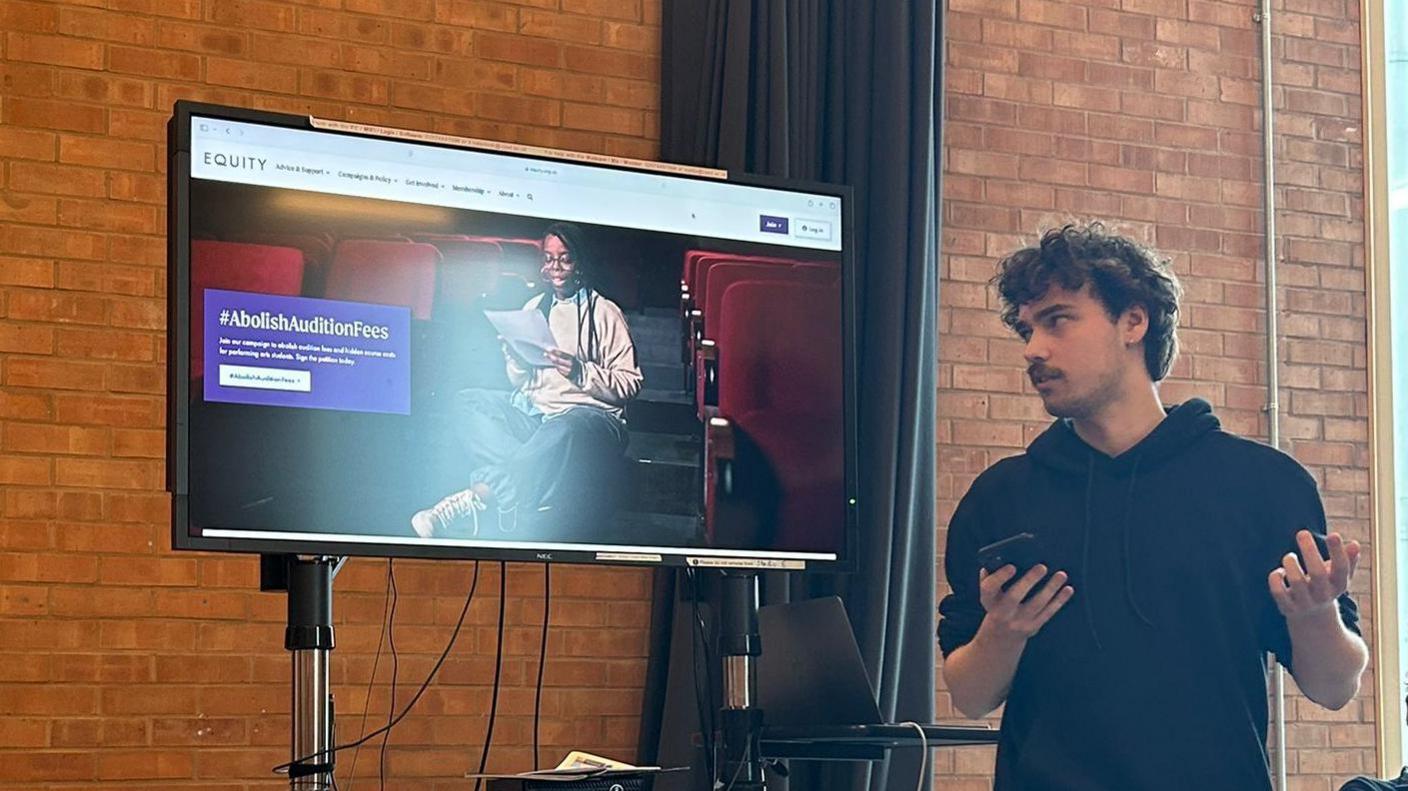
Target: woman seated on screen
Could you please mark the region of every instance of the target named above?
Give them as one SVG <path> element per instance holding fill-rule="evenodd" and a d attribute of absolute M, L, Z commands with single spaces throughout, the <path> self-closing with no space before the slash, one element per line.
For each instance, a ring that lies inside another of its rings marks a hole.
<path fill-rule="evenodd" d="M 456 429 L 469 461 L 468 487 L 413 515 L 411 526 L 421 538 L 477 536 L 483 515 L 493 507 L 500 529 L 511 530 L 522 516 L 531 521 L 548 517 L 556 524 L 567 524 L 611 501 L 612 471 L 621 469 L 627 440 L 623 406 L 639 394 L 643 379 L 623 310 L 592 287 L 593 262 L 587 257 L 580 228 L 561 222 L 545 230 L 540 276 L 549 289 L 529 300 L 523 309 L 541 311 L 559 347 L 544 353 L 550 367 L 533 367 L 506 343 L 502 344 L 511 391 L 472 388 L 458 394 Z"/>

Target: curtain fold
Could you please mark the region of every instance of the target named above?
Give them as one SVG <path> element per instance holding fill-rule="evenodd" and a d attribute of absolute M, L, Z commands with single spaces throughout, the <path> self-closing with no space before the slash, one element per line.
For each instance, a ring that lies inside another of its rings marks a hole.
<path fill-rule="evenodd" d="M 855 575 L 764 575 L 764 596 L 769 602 L 837 593 L 845 602 L 884 717 L 891 721 L 932 721 L 935 695 L 935 408 L 939 214 L 938 105 L 941 8 L 935 0 L 875 3 L 870 0 L 790 0 L 784 3 L 735 0 L 662 0 L 662 160 L 772 176 L 848 184 L 854 188 L 858 410 L 859 569 Z M 718 692 L 712 681 L 697 694 L 691 670 L 700 631 L 713 628 L 709 602 L 695 609 L 683 578 L 657 583 L 653 668 L 668 681 L 646 690 L 646 721 L 662 724 L 658 743 L 642 733 L 642 757 L 666 763 L 694 763 L 691 745 L 674 730 L 699 728 L 699 696 Z M 902 750 L 874 766 L 792 762 L 791 788 L 890 791 L 913 788 L 919 768 L 918 750 Z M 697 788 L 680 779 L 656 788 Z"/>

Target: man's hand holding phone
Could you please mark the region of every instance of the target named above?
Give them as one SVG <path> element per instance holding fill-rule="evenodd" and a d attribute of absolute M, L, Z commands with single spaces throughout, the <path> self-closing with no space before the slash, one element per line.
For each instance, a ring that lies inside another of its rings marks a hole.
<path fill-rule="evenodd" d="M 1073 595 L 1073 588 L 1066 584 L 1068 576 L 1063 570 L 1049 575 L 1037 537 L 1030 533 L 1019 533 L 983 547 L 977 553 L 980 604 L 986 612 L 974 638 L 956 649 L 946 657 L 943 670 L 955 708 L 971 718 L 985 717 L 1006 700 L 1018 665 L 1030 637 L 1038 632 Z"/>
<path fill-rule="evenodd" d="M 980 601 L 986 613 L 982 627 L 990 636 L 1003 642 L 1024 642 L 1039 631 L 1074 594 L 1073 588 L 1066 584 L 1068 575 L 1062 570 L 1048 576 L 1049 570 L 1044 563 L 1036 562 L 1036 536 L 1024 533 L 983 547 L 979 552 L 979 579 Z"/>

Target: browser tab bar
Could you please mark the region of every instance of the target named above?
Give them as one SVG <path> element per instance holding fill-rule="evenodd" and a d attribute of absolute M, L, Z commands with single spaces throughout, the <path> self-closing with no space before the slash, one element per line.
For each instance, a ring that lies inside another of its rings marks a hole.
<path fill-rule="evenodd" d="M 202 117 L 192 118 L 191 170 L 194 178 L 441 206 L 823 250 L 841 250 L 834 231 L 841 217 L 840 200 L 832 196 L 714 181 L 681 179 L 644 171 L 629 171 L 568 162 L 526 162 L 520 157 L 475 150 L 444 148 L 422 143 L 349 136 L 330 140 L 327 134 Z M 758 214 L 760 205 L 771 210 Z"/>

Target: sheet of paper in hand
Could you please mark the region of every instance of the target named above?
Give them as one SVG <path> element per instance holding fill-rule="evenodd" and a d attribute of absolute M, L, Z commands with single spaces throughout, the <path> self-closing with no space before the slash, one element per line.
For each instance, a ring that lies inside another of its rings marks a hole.
<path fill-rule="evenodd" d="M 545 350 L 557 348 L 557 343 L 553 336 L 546 320 L 539 310 L 523 310 L 499 311 L 485 310 L 485 315 L 497 332 L 523 360 L 533 367 L 547 368 L 553 366 L 545 355 Z"/>

